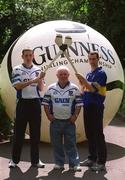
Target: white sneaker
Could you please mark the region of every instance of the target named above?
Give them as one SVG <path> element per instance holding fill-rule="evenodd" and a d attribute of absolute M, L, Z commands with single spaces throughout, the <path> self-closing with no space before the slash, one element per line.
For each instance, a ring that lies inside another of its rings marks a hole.
<path fill-rule="evenodd" d="M 101 164 L 95 163 L 97 164 L 94 164 L 91 168 L 92 171 L 106 171 L 106 169 L 105 164 Z"/>
<path fill-rule="evenodd" d="M 86 166 L 90 167 L 93 166 L 93 165 L 95 162 L 89 159 L 87 159 L 81 162 L 80 163 L 81 166 Z"/>
<path fill-rule="evenodd" d="M 14 160 L 10 160 L 8 167 L 10 168 L 14 168 L 18 165 L 12 161 Z"/>
<path fill-rule="evenodd" d="M 56 170 L 64 169 L 64 166 L 62 165 L 63 166 L 56 164 L 54 166 L 55 171 Z"/>
<path fill-rule="evenodd" d="M 71 167 L 69 167 L 69 170 L 78 171 L 76 172 L 81 172 L 82 169 L 81 168 L 78 164 L 77 166 Z"/>
<path fill-rule="evenodd" d="M 32 164 L 33 167 L 42 168 L 46 167 L 45 166 L 45 165 L 40 159 L 39 162 L 36 164 Z"/>

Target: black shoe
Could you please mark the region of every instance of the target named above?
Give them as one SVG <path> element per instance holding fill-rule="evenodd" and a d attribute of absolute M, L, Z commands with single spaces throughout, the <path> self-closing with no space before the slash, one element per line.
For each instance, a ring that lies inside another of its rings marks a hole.
<path fill-rule="evenodd" d="M 105 164 L 101 164 L 95 163 L 96 164 L 92 164 L 94 165 L 90 167 L 92 171 L 106 171 L 106 169 Z"/>
<path fill-rule="evenodd" d="M 81 162 L 80 163 L 81 166 L 86 166 L 90 167 L 93 166 L 93 165 L 95 162 L 89 159 L 87 159 Z"/>

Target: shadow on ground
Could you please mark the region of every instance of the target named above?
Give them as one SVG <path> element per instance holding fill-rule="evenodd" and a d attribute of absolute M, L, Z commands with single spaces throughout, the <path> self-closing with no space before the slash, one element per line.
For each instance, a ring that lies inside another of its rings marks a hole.
<path fill-rule="evenodd" d="M 48 174 L 49 175 L 45 176 L 37 177 L 38 173 L 38 169 L 34 168 L 29 168 L 24 174 L 18 166 L 16 169 L 11 169 L 10 171 L 9 178 L 3 180 L 70 180 L 68 179 L 74 180 L 78 180 L 82 179 L 89 180 L 106 180 L 108 179 L 103 176 L 107 173 L 105 172 L 101 172 L 98 174 L 96 174 L 96 173 L 89 170 L 85 171 L 85 172 L 82 177 L 75 177 L 75 176 L 74 172 L 70 171 L 66 171 L 64 172 L 55 170 L 51 170 Z"/>
<path fill-rule="evenodd" d="M 86 170 L 84 173 L 83 171 L 82 177 L 75 177 L 75 176 L 74 172 L 68 171 L 62 171 L 64 172 L 54 170 L 52 169 L 48 169 L 47 176 L 45 176 L 37 177 L 39 173 L 37 168 L 34 168 L 30 167 L 26 172 L 22 172 L 20 168 L 18 167 L 14 169 L 10 169 L 9 176 L 9 178 L 3 180 L 65 180 L 70 180 L 68 179 L 75 180 L 85 179 L 88 180 L 106 180 L 106 177 L 103 176 L 107 173 L 105 172 L 101 172 L 98 174 L 89 170 Z M 108 143 L 107 142 L 108 152 L 108 160 L 113 160 L 121 158 L 124 156 L 125 156 L 125 148 L 122 147 L 114 144 Z M 52 149 L 51 145 L 46 143 L 40 143 L 40 157 L 42 160 L 44 162 L 48 164 L 53 164 L 53 160 Z M 12 143 L 8 142 L 0 145 L 0 157 L 4 157 L 5 158 L 10 159 L 11 145 L 11 144 Z M 29 142 L 30 141 L 26 140 L 23 147 L 24 147 L 23 150 L 21 160 L 26 162 L 30 162 L 29 154 L 30 149 Z M 81 160 L 84 160 L 87 156 L 87 141 L 84 142 L 79 144 L 78 143 L 78 148 Z"/>
<path fill-rule="evenodd" d="M 108 153 L 108 161 L 111 160 L 113 160 L 121 158 L 124 156 L 125 156 L 125 148 L 121 147 L 121 146 L 109 143 L 107 143 Z M 48 163 L 53 163 L 53 159 L 52 148 L 50 144 L 46 143 L 40 143 L 40 160 L 41 158 L 43 162 Z M 9 159 L 11 158 L 11 143 L 9 142 L 4 143 L 0 144 L 0 157 L 3 157 Z M 25 140 L 22 153 L 21 161 L 25 161 L 30 162 L 30 144 L 29 140 Z M 87 157 L 88 154 L 87 153 L 88 151 L 87 150 L 88 144 L 87 146 L 87 141 L 84 141 L 84 142 L 77 144 L 78 149 L 79 151 L 80 159 L 83 160 Z"/>
<path fill-rule="evenodd" d="M 114 126 L 121 127 L 125 127 L 125 117 L 124 117 L 117 113 L 113 120 L 111 121 L 109 125 Z"/>
<path fill-rule="evenodd" d="M 67 171 L 57 171 L 52 169 L 53 163 L 54 163 L 53 159 L 52 148 L 50 144 L 46 143 L 40 143 L 40 159 L 44 162 L 46 163 L 46 168 L 42 170 L 35 168 L 33 168 L 28 166 L 28 169 L 26 169 L 26 172 L 24 172 L 18 167 L 14 169 L 10 169 L 8 178 L 1 180 L 70 180 L 78 180 L 82 179 L 89 180 L 108 180 L 104 177 L 107 172 L 101 172 L 98 174 L 87 169 L 82 169 L 82 173 L 80 177 L 78 175 L 76 178 L 76 174 L 73 173 L 75 172 Z M 115 144 L 107 143 L 108 155 L 108 161 L 119 159 L 125 156 L 125 148 L 121 146 Z M 0 157 L 5 158 L 9 160 L 11 157 L 11 142 L 7 142 L 5 143 L 1 143 L 0 146 Z M 21 161 L 25 161 L 26 163 L 30 162 L 30 147 L 29 140 L 25 140 L 22 154 Z M 87 158 L 87 150 L 88 144 L 87 146 L 87 141 L 84 141 L 84 142 L 77 145 L 78 147 L 80 157 L 81 161 Z M 124 127 L 125 125 L 125 121 L 117 117 L 109 124 L 112 126 Z M 2 167 L 2 162 L 1 165 Z"/>

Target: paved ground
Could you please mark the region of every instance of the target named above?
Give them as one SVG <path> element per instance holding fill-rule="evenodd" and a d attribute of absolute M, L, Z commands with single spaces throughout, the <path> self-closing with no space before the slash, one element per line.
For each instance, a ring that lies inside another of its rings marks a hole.
<path fill-rule="evenodd" d="M 30 168 L 29 149 L 29 143 L 27 139 L 25 143 L 23 150 L 21 162 L 19 163 L 19 167 L 11 170 L 8 167 L 8 163 L 10 158 L 11 144 L 10 142 L 2 143 L 0 145 L 0 180 L 60 180 L 78 180 L 82 179 L 89 180 L 125 180 L 125 119 L 117 117 L 111 122 L 109 126 L 106 127 L 104 131 L 107 143 L 108 153 L 108 160 L 106 164 L 107 172 L 101 172 L 97 174 L 96 173 L 89 170 L 85 167 L 82 167 L 82 171 L 80 172 L 73 173 L 73 172 L 68 171 L 68 167 L 67 163 L 65 166 L 65 170 L 61 172 L 53 170 L 53 162 L 52 149 L 50 145 L 49 144 L 41 143 L 40 146 L 40 157 L 42 161 L 46 163 L 46 167 L 43 169 Z M 78 147 L 80 155 L 81 160 L 85 159 L 87 155 L 87 142 L 82 143 L 78 144 Z"/>

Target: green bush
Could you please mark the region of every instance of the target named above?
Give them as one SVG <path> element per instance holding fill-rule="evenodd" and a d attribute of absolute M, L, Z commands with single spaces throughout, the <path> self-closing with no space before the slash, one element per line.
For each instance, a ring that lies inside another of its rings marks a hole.
<path fill-rule="evenodd" d="M 5 107 L 2 101 L 1 96 L 0 99 L 0 140 L 3 139 L 8 139 L 10 134 L 11 134 L 12 124 L 12 122 L 8 116 L 5 111 Z"/>

